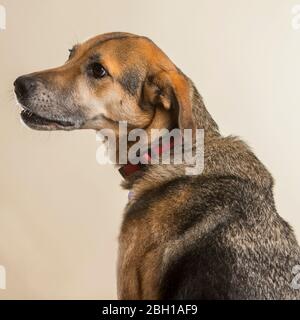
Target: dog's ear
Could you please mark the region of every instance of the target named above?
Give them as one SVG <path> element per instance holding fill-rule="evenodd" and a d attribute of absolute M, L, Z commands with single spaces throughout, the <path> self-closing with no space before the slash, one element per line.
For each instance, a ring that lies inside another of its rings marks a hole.
<path fill-rule="evenodd" d="M 177 71 L 163 71 L 154 75 L 150 75 L 147 79 L 143 87 L 142 97 L 144 106 L 150 105 L 155 107 L 160 106 L 168 110 L 175 115 L 178 127 L 182 129 L 195 129 L 192 112 L 192 104 L 190 94 L 190 86 L 186 77 Z"/>

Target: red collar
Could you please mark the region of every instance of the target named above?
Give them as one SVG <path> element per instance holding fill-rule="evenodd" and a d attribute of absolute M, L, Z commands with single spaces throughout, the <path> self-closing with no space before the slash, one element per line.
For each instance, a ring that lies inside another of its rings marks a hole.
<path fill-rule="evenodd" d="M 156 158 L 161 155 L 165 152 L 172 149 L 176 143 L 180 142 L 181 145 L 182 141 L 182 137 L 180 134 L 179 136 L 175 136 L 175 137 L 166 141 L 165 142 L 163 137 L 161 143 L 159 143 L 155 144 L 152 148 L 150 148 L 145 152 L 144 152 L 142 156 L 146 161 L 147 163 L 151 163 L 151 158 Z M 123 178 L 126 179 L 136 172 L 142 170 L 142 169 L 146 164 L 141 163 L 133 164 L 129 162 L 121 167 L 119 171 Z"/>
<path fill-rule="evenodd" d="M 142 169 L 142 164 L 140 163 L 136 164 L 128 163 L 119 168 L 119 172 L 124 179 L 126 179 L 133 174 L 138 171 Z"/>

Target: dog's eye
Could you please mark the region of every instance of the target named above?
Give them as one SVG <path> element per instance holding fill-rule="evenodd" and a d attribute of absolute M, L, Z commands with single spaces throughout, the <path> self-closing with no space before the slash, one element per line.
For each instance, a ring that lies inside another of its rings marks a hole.
<path fill-rule="evenodd" d="M 107 73 L 103 66 L 100 64 L 95 62 L 91 64 L 89 70 L 90 68 L 90 75 L 97 79 L 99 79 L 107 75 Z"/>

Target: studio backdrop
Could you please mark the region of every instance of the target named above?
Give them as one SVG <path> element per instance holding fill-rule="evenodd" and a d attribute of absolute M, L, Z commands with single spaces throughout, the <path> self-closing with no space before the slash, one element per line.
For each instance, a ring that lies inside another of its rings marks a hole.
<path fill-rule="evenodd" d="M 2 280 L 0 299 L 76 299 L 103 299 L 116 298 L 116 264 L 118 245 L 117 240 L 124 207 L 127 201 L 127 192 L 120 188 L 121 177 L 112 165 L 99 165 L 95 159 L 99 144 L 94 131 L 56 132 L 34 132 L 23 126 L 19 119 L 19 108 L 16 104 L 13 91 L 13 82 L 17 76 L 63 64 L 68 56 L 68 49 L 92 36 L 113 31 L 125 31 L 149 37 L 193 80 L 203 97 L 209 111 L 217 122 L 223 135 L 236 134 L 243 138 L 272 173 L 275 179 L 275 198 L 280 215 L 293 225 L 299 240 L 300 228 L 299 165 L 300 161 L 299 134 L 300 104 L 300 21 L 298 17 L 300 0 L 232 0 L 222 1 L 200 0 L 142 0 L 111 1 L 95 0 L 76 1 L 66 0 L 0 0 L 1 9 L 0 52 L 0 261 Z M 3 278 L 5 273 L 5 289 Z"/>

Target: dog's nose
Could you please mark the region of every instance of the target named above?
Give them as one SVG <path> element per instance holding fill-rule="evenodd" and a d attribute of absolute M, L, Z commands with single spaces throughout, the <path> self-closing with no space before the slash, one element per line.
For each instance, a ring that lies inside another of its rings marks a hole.
<path fill-rule="evenodd" d="M 33 77 L 27 76 L 21 76 L 16 79 L 14 83 L 15 91 L 16 94 L 18 98 L 26 98 L 31 94 L 33 93 L 36 88 L 37 84 L 37 82 Z"/>

